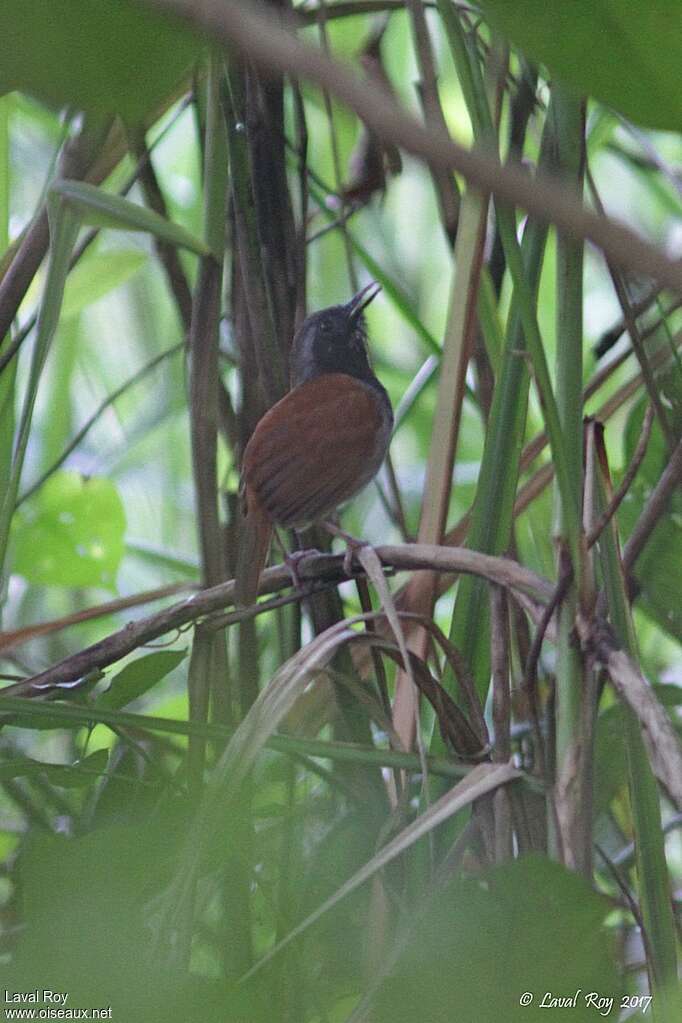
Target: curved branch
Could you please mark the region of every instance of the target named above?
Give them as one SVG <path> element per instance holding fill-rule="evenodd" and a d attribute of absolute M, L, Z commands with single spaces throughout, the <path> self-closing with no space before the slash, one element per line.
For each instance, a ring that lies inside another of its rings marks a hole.
<path fill-rule="evenodd" d="M 93 671 L 103 669 L 145 644 L 171 631 L 185 626 L 234 603 L 234 580 L 203 590 L 156 614 L 128 623 L 125 627 L 30 678 L 4 688 L 0 693 L 0 703 L 3 695 L 44 697 L 57 687 L 73 682 Z M 498 585 L 523 593 L 543 602 L 551 598 L 553 587 L 549 581 L 509 559 L 482 554 L 467 549 L 416 544 L 417 545 L 383 546 L 375 549 L 384 568 L 398 570 L 421 570 L 479 575 Z M 327 555 L 315 553 L 299 562 L 296 571 L 303 582 L 342 582 L 349 578 L 343 569 L 343 555 Z M 265 571 L 261 579 L 260 593 L 271 593 L 291 585 L 291 576 L 287 566 L 281 565 Z"/>
<path fill-rule="evenodd" d="M 427 129 L 397 103 L 377 89 L 369 89 L 348 64 L 329 58 L 319 49 L 300 41 L 294 34 L 256 11 L 253 6 L 233 0 L 136 0 L 147 7 L 179 16 L 197 30 L 226 45 L 234 47 L 262 66 L 280 74 L 293 74 L 297 79 L 305 78 L 328 90 L 353 111 L 385 141 L 393 142 L 434 167 L 454 169 L 483 192 L 491 192 L 501 200 L 519 206 L 538 219 L 554 223 L 570 237 L 589 239 L 617 264 L 649 275 L 678 294 L 682 294 L 682 261 L 668 259 L 661 249 L 647 242 L 623 224 L 597 215 L 586 209 L 577 195 L 571 188 L 544 175 L 530 177 L 522 167 L 501 164 L 495 156 L 478 148 L 469 150 L 452 141 L 446 134 Z"/>

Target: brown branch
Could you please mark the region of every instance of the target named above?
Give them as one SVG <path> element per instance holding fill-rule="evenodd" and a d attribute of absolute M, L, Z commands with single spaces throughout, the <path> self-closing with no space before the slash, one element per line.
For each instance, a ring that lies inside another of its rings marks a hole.
<path fill-rule="evenodd" d="M 194 595 L 156 614 L 134 622 L 31 678 L 1 690 L 6 695 L 44 695 L 53 687 L 79 679 L 92 671 L 104 668 L 143 645 L 171 631 L 202 619 L 213 612 L 220 611 L 234 603 L 234 581 L 230 580 Z M 400 570 L 430 569 L 442 572 L 459 572 L 479 575 L 506 588 L 516 589 L 544 602 L 551 597 L 552 587 L 549 581 L 511 560 L 487 555 L 461 548 L 450 548 L 427 545 L 380 546 L 376 552 L 385 568 Z M 298 563 L 297 569 L 302 581 L 345 581 L 348 577 L 343 569 L 343 556 L 314 554 Z M 281 565 L 263 572 L 259 593 L 271 593 L 291 585 L 291 576 L 287 566 Z"/>
<path fill-rule="evenodd" d="M 435 63 L 422 0 L 406 0 L 406 7 L 409 12 L 414 40 L 414 47 L 417 55 L 421 77 L 418 88 L 426 126 L 436 133 L 447 135 L 447 125 L 439 98 Z M 454 245 L 460 209 L 460 196 L 454 176 L 445 168 L 432 167 L 431 172 L 444 230 L 451 245 Z"/>
<path fill-rule="evenodd" d="M 592 348 L 596 359 L 601 359 L 617 342 L 628 328 L 622 315 L 620 320 L 602 333 Z M 633 317 L 638 318 L 648 311 L 660 296 L 659 288 L 651 288 L 637 301 L 631 303 L 630 310 Z"/>
<path fill-rule="evenodd" d="M 54 633 L 81 623 L 99 618 L 183 592 L 187 590 L 196 588 L 194 584 L 189 583 L 173 583 L 151 590 L 99 604 L 50 621 L 41 622 L 14 630 L 0 632 L 0 651 L 6 651 L 38 637 Z"/>
<path fill-rule="evenodd" d="M 262 66 L 279 73 L 295 74 L 331 91 L 385 141 L 393 142 L 434 166 L 456 170 L 482 192 L 491 192 L 501 201 L 520 206 L 536 219 L 554 223 L 570 237 L 589 239 L 617 264 L 651 276 L 682 295 L 682 261 L 669 259 L 661 249 L 647 242 L 621 223 L 601 217 L 586 209 L 572 190 L 544 175 L 532 178 L 521 168 L 502 164 L 491 153 L 478 148 L 467 150 L 444 135 L 438 135 L 426 129 L 380 90 L 369 90 L 346 64 L 328 58 L 318 49 L 302 42 L 290 32 L 274 24 L 250 6 L 230 0 L 137 0 L 147 7 L 180 16 L 194 27 L 226 45 L 233 46 Z"/>
<path fill-rule="evenodd" d="M 578 619 L 577 627 L 583 647 L 604 667 L 620 697 L 629 705 L 639 721 L 651 764 L 655 774 L 678 811 L 682 811 L 682 746 L 667 712 L 655 695 L 639 667 L 624 650 L 617 648 L 615 640 L 606 626 L 592 626 Z"/>
<path fill-rule="evenodd" d="M 190 384 L 190 408 L 193 466 L 197 505 L 202 574 L 205 585 L 210 586 L 225 578 L 225 560 L 218 509 L 217 452 L 218 392 L 217 388 L 218 372 L 217 349 L 218 325 L 220 310 L 221 266 L 211 256 L 202 258 L 196 289 L 190 334 L 191 365 Z"/>

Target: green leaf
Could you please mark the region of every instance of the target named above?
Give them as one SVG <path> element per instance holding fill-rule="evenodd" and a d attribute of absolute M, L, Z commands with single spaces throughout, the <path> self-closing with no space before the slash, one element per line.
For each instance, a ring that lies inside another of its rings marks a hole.
<path fill-rule="evenodd" d="M 598 716 L 596 727 L 595 754 L 594 760 L 595 768 L 595 782 L 593 803 L 595 819 L 601 814 L 606 813 L 613 799 L 627 784 L 627 770 L 625 745 L 623 739 L 625 724 L 623 708 L 620 703 L 615 703 Z"/>
<path fill-rule="evenodd" d="M 124 551 L 125 512 L 117 490 L 111 481 L 100 478 L 84 479 L 78 472 L 66 471 L 53 475 L 41 489 L 27 511 L 23 511 L 14 533 L 14 570 L 34 585 L 53 585 L 77 587 L 90 586 L 114 587 L 116 574 Z"/>
<path fill-rule="evenodd" d="M 116 710 L 122 708 L 141 696 L 155 685 L 176 667 L 186 656 L 186 649 L 163 651 L 142 656 L 124 667 L 111 681 L 110 686 L 97 702 L 97 706 Z"/>
<path fill-rule="evenodd" d="M 12 952 L 11 978 L 13 991 L 34 991 L 37 977 L 59 978 L 59 989 L 68 992 L 67 1014 L 70 1006 L 111 1007 L 111 1018 L 129 1023 L 167 1023 L 178 1019 L 186 1023 L 223 1023 L 240 1020 L 252 1023 L 270 1023 L 273 1019 L 273 995 L 270 987 L 261 992 L 234 989 L 236 951 L 224 949 L 230 980 L 196 971 L 192 974 L 165 961 L 165 937 L 154 930 L 153 907 L 170 874 L 179 842 L 192 829 L 188 803 L 159 799 L 151 811 L 135 786 L 129 785 L 130 801 L 115 822 L 71 837 L 37 831 L 22 849 L 16 872 L 22 893 L 21 922 Z M 240 846 L 235 852 L 233 835 L 230 853 L 246 859 L 248 847 Z M 124 823 L 131 816 L 137 823 Z"/>
<path fill-rule="evenodd" d="M 35 342 L 33 348 L 31 363 L 14 445 L 14 453 L 9 480 L 0 489 L 0 571 L 4 570 L 8 539 L 16 507 L 16 501 L 31 430 L 32 421 L 39 385 L 59 317 L 71 253 L 77 237 L 79 227 L 78 218 L 67 208 L 48 203 L 50 242 L 46 280 L 38 317 Z"/>
<path fill-rule="evenodd" d="M 615 703 L 600 714 L 597 720 L 595 756 L 595 785 L 594 804 L 595 816 L 606 812 L 612 800 L 627 784 L 627 772 L 626 751 L 623 739 L 625 724 L 625 712 L 622 704 Z M 669 713 L 673 724 L 678 732 L 682 730 L 678 709 L 682 701 L 682 688 L 675 685 L 664 684 L 652 686 L 656 697 Z"/>
<path fill-rule="evenodd" d="M 29 0 L 4 0 L 0 7 L 0 36 L 3 40 L 3 57 L 0 67 L 0 92 L 19 90 L 32 93 L 49 104 L 109 114 L 119 113 L 128 121 L 136 122 L 157 108 L 189 73 L 202 51 L 201 43 L 172 18 L 157 16 L 132 0 Z"/>
<path fill-rule="evenodd" d="M 650 0 L 646 3 L 625 3 L 621 0 L 571 0 L 570 4 L 562 0 L 483 0 L 483 6 L 495 26 L 531 57 L 546 64 L 550 71 L 581 95 L 591 95 L 640 124 L 654 128 L 679 131 L 682 127 L 682 95 L 679 89 L 679 68 L 682 63 L 682 7 L 677 0 Z"/>
<path fill-rule="evenodd" d="M 62 310 L 62 318 L 77 316 L 84 309 L 129 280 L 148 260 L 147 255 L 140 250 L 131 249 L 127 250 L 101 251 L 87 256 L 70 272 L 65 286 Z"/>
<path fill-rule="evenodd" d="M 613 999 L 612 1008 L 619 1005 L 620 985 L 603 922 L 609 908 L 606 900 L 594 893 L 581 877 L 548 860 L 533 854 L 473 879 L 460 881 L 437 893 L 421 911 L 408 947 L 384 983 L 371 1013 L 377 1023 L 411 1023 L 419 1018 L 434 1023 L 452 1023 L 453 1019 L 491 1023 L 498 1021 L 529 1023 L 561 1016 L 561 1009 L 541 1006 L 547 995 L 571 998 L 578 994 L 575 1005 L 562 1011 L 577 1023 L 597 1018 L 599 1012 L 585 1001 L 590 991 Z M 491 963 L 500 982 L 491 983 Z"/>
<path fill-rule="evenodd" d="M 50 188 L 50 197 L 53 202 L 58 199 L 77 211 L 83 223 L 93 226 L 146 232 L 170 244 L 186 248 L 200 255 L 209 255 L 210 251 L 204 242 L 179 225 L 173 223 L 151 210 L 147 209 L 120 196 L 111 194 L 93 185 L 69 180 L 61 180 Z"/>

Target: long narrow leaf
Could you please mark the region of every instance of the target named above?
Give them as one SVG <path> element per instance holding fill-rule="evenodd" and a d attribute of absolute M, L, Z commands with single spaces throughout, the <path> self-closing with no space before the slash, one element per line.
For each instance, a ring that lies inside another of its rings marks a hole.
<path fill-rule="evenodd" d="M 161 240 L 177 246 L 186 248 L 199 255 L 210 255 L 210 250 L 204 242 L 179 225 L 171 222 L 153 211 L 90 184 L 68 180 L 63 180 L 53 185 L 50 191 L 79 213 L 82 222 L 92 226 L 146 232 Z"/>
<path fill-rule="evenodd" d="M 241 980 L 245 982 L 288 945 L 342 900 L 417 841 L 464 808 L 488 793 L 523 776 L 520 772 L 509 764 L 481 764 L 471 770 L 467 777 L 443 795 L 412 823 L 386 845 L 330 897 L 291 931 L 266 954 Z"/>
<path fill-rule="evenodd" d="M 635 710 L 641 712 L 645 705 L 649 712 L 644 718 L 651 728 L 650 701 L 642 701 L 641 686 L 645 684 L 637 672 L 625 682 L 628 664 L 623 665 L 621 657 L 615 665 L 614 680 L 627 699 L 625 711 L 625 740 L 642 913 L 647 939 L 647 958 L 653 994 L 660 1003 L 660 1011 L 664 1012 L 668 997 L 669 986 L 675 983 L 677 976 L 677 959 L 674 923 L 672 915 L 670 885 L 667 868 L 658 789 L 646 752 Z M 619 547 L 616 521 L 614 517 L 600 538 L 600 553 L 609 613 L 619 644 L 630 657 L 636 656 L 636 641 Z M 605 452 L 601 451 L 601 471 L 594 474 L 594 500 L 598 513 L 602 512 L 611 496 Z M 654 731 L 647 734 L 653 741 L 669 735 L 668 728 L 659 729 L 654 724 Z M 679 743 L 675 738 L 673 748 L 679 765 Z M 674 770 L 674 760 L 667 763 L 667 768 Z M 666 742 L 664 748 L 669 753 L 670 744 Z"/>
<path fill-rule="evenodd" d="M 15 507 L 39 384 L 52 339 L 58 323 L 70 258 L 80 224 L 77 213 L 64 204 L 55 194 L 48 203 L 50 223 L 50 250 L 47 274 L 37 326 L 37 333 L 21 415 L 9 481 L 2 499 L 0 510 L 0 576 L 3 569 L 10 526 Z"/>

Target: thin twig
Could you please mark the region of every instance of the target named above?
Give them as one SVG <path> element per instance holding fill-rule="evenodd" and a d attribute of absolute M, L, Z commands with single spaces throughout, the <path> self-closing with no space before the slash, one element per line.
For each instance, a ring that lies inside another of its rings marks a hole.
<path fill-rule="evenodd" d="M 389 516 L 401 535 L 403 542 L 410 542 L 413 538 L 410 533 L 408 527 L 399 484 L 390 451 L 385 461 L 385 468 L 392 500 L 386 503 Z"/>
<path fill-rule="evenodd" d="M 653 406 L 649 405 L 646 410 L 641 432 L 635 451 L 621 483 L 611 500 L 607 508 L 588 534 L 586 538 L 586 542 L 588 549 L 592 547 L 613 517 L 629 490 L 645 457 L 652 427 L 654 414 Z"/>
<path fill-rule="evenodd" d="M 541 736 L 537 714 L 537 696 L 536 692 L 537 668 L 542 645 L 547 628 L 558 607 L 568 592 L 573 576 L 572 568 L 568 567 L 561 576 L 553 594 L 545 608 L 540 622 L 536 630 L 526 665 L 525 674 L 525 685 L 534 722 L 537 726 L 536 739 Z M 588 548 L 593 546 L 616 512 L 631 486 L 644 458 L 650 434 L 653 417 L 653 411 L 649 405 L 645 418 L 640 439 L 635 452 L 621 484 L 605 512 L 587 536 L 586 543 Z"/>
<path fill-rule="evenodd" d="M 533 728 L 536 752 L 540 773 L 544 775 L 547 760 L 539 710 L 537 692 L 537 668 L 542 647 L 549 624 L 557 609 L 567 594 L 572 581 L 572 570 L 568 570 L 561 576 L 553 594 L 543 611 L 542 616 L 537 625 L 525 667 L 524 690 L 526 694 Z"/>
<path fill-rule="evenodd" d="M 413 620 L 419 622 L 428 634 L 432 636 L 442 649 L 446 660 L 456 679 L 472 726 L 478 737 L 481 750 L 487 748 L 490 743 L 483 709 L 475 682 L 468 665 L 458 648 L 450 641 L 432 618 L 425 614 L 409 611 L 401 611 L 398 616 L 403 620 Z"/>
<path fill-rule="evenodd" d="M 669 449 L 673 448 L 675 439 L 653 375 L 647 353 L 644 347 L 628 292 L 627 282 L 622 272 L 607 255 L 606 263 L 630 338 L 633 350 L 638 360 L 647 391 Z M 601 217 L 606 214 L 589 167 L 586 165 L 585 174 L 595 206 Z"/>
<path fill-rule="evenodd" d="M 596 841 L 593 846 L 604 863 L 624 898 L 641 933 L 643 939 L 646 945 L 646 933 L 644 927 L 644 922 L 639 907 L 626 882 L 617 866 Z"/>
<path fill-rule="evenodd" d="M 427 25 L 422 0 L 405 0 L 406 6 L 409 12 L 421 78 L 418 84 L 418 91 L 422 106 L 426 127 L 444 135 L 448 130 L 439 97 L 435 64 Z M 460 208 L 460 199 L 455 178 L 447 169 L 432 167 L 431 172 L 439 208 L 442 225 L 450 244 L 454 245 Z"/>
<path fill-rule="evenodd" d="M 627 325 L 622 315 L 620 320 L 602 333 L 593 347 L 595 358 L 600 359 L 612 348 L 627 329 Z M 660 295 L 659 289 L 655 287 L 650 289 L 637 301 L 631 303 L 631 315 L 638 318 L 642 315 L 656 302 Z"/>
<path fill-rule="evenodd" d="M 37 637 L 51 634 L 84 622 L 90 621 L 149 603 L 196 588 L 192 583 L 173 583 L 164 586 L 93 606 L 53 620 L 37 623 L 17 629 L 0 632 L 0 649 L 3 653 Z"/>
<path fill-rule="evenodd" d="M 306 241 L 306 245 L 310 245 L 317 241 L 330 232 L 335 230 L 342 229 L 353 216 L 365 208 L 366 204 L 364 203 L 355 202 L 347 207 L 337 218 L 320 228 L 314 233 L 307 237 Z"/>
<path fill-rule="evenodd" d="M 682 439 L 677 445 L 667 465 L 650 496 L 645 507 L 624 547 L 623 556 L 623 566 L 626 571 L 631 570 L 647 542 L 656 525 L 667 509 L 668 503 L 674 491 L 682 482 Z"/>
<path fill-rule="evenodd" d="M 153 241 L 155 250 L 164 269 L 170 290 L 174 298 L 185 335 L 190 329 L 192 310 L 192 296 L 187 278 L 176 247 L 155 237 Z M 167 205 L 156 174 L 149 149 L 146 143 L 144 131 L 140 131 L 138 135 L 133 134 L 131 147 L 138 158 L 140 170 L 139 178 L 148 206 L 166 220 L 168 216 Z"/>
<path fill-rule="evenodd" d="M 636 853 L 635 842 L 630 842 L 611 858 L 615 866 L 629 869 L 635 859 Z M 669 834 L 671 831 L 682 827 L 682 812 L 674 815 L 662 825 L 662 830 L 665 835 Z"/>

